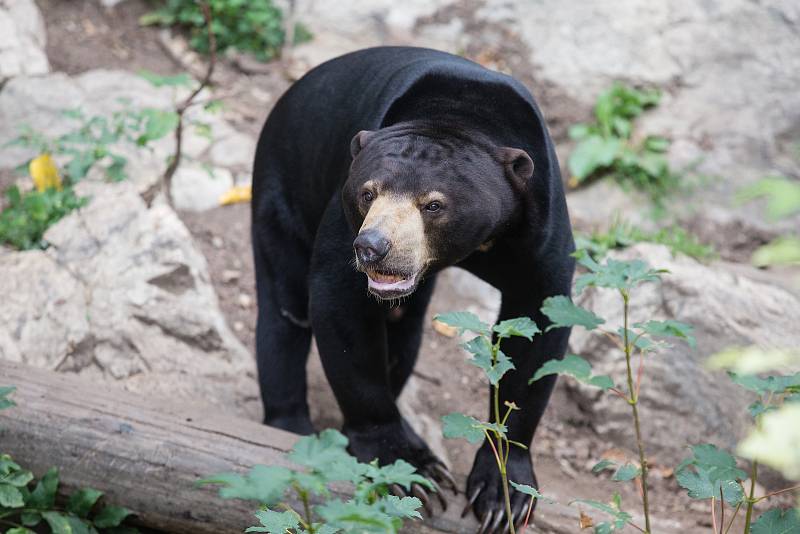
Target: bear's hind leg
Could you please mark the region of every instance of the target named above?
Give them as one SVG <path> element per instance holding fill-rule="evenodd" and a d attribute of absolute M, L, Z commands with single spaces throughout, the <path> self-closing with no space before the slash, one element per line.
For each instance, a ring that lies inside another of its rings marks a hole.
<path fill-rule="evenodd" d="M 258 376 L 264 409 L 264 424 L 300 434 L 309 434 L 315 432 L 310 420 L 307 398 L 306 365 L 312 334 L 307 315 L 308 297 L 306 273 L 308 269 L 308 255 L 298 243 L 294 243 L 285 236 L 270 236 L 276 231 L 274 225 L 261 225 L 258 230 L 266 234 L 253 235 L 258 304 L 258 316 L 256 330 L 256 345 Z"/>

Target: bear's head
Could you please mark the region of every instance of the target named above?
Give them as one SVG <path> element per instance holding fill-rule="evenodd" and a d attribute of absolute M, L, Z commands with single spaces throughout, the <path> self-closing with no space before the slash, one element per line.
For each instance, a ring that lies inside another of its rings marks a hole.
<path fill-rule="evenodd" d="M 356 268 L 366 274 L 369 292 L 381 299 L 396 299 L 412 294 L 425 274 L 457 263 L 490 242 L 505 228 L 521 209 L 521 199 L 533 174 L 533 162 L 524 150 L 494 145 L 488 137 L 474 131 L 415 121 L 402 123 L 374 131 L 360 131 L 351 141 L 352 165 L 342 192 L 345 215 L 356 236 L 353 244 Z"/>

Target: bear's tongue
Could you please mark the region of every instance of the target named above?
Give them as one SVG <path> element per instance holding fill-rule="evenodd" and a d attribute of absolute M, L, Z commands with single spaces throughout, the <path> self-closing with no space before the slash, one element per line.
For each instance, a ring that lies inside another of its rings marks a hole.
<path fill-rule="evenodd" d="M 368 283 L 371 288 L 378 290 L 402 290 L 409 289 L 413 284 L 413 278 L 406 278 L 400 275 L 377 273 L 379 272 L 371 271 L 367 273 L 368 279 Z"/>

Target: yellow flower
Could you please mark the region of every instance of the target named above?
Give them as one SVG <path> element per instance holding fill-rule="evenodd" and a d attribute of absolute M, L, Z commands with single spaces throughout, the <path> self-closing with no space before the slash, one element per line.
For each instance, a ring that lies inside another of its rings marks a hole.
<path fill-rule="evenodd" d="M 51 188 L 62 189 L 62 181 L 59 175 L 57 167 L 49 154 L 44 153 L 31 160 L 29 164 L 29 172 L 37 190 L 41 192 Z"/>
<path fill-rule="evenodd" d="M 226 205 L 243 202 L 249 202 L 252 197 L 252 190 L 250 184 L 246 185 L 234 186 L 223 194 L 219 199 L 220 205 Z"/>

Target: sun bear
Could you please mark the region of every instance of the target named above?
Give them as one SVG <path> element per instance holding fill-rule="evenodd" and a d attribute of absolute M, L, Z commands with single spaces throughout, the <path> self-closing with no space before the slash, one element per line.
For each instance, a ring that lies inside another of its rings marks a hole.
<path fill-rule="evenodd" d="M 544 332 L 550 321 L 539 311 L 545 297 L 570 294 L 574 245 L 556 153 L 542 115 L 528 89 L 511 77 L 487 69 L 464 58 L 437 51 L 410 47 L 379 47 L 354 52 L 324 63 L 307 73 L 280 98 L 266 121 L 257 146 L 253 179 L 252 228 L 258 303 L 257 360 L 266 424 L 302 434 L 313 432 L 306 396 L 306 362 L 313 333 L 326 374 L 342 413 L 351 452 L 362 461 L 405 459 L 434 481 L 448 481 L 446 469 L 400 414 L 395 402 L 413 369 L 421 340 L 425 313 L 438 271 L 453 265 L 467 270 L 502 292 L 500 319 L 530 316 Z M 501 399 L 519 405 L 508 421 L 509 438 L 530 445 L 556 380 L 553 375 L 529 385 L 528 380 L 545 361 L 564 355 L 570 331 L 561 327 L 534 338 L 533 343 L 516 337 L 505 341 L 503 349 L 517 367 L 501 383 Z M 485 532 L 500 531 L 506 523 L 500 477 L 491 448 L 485 443 L 478 449 L 465 492 Z M 510 480 L 536 486 L 530 451 L 512 446 L 508 470 Z M 526 512 L 527 497 L 512 490 L 514 522 Z"/>

